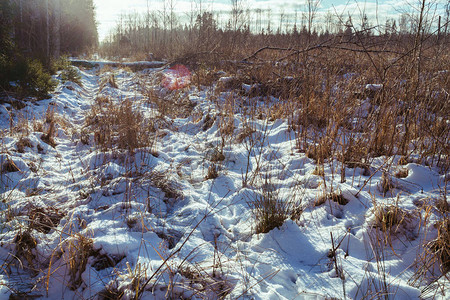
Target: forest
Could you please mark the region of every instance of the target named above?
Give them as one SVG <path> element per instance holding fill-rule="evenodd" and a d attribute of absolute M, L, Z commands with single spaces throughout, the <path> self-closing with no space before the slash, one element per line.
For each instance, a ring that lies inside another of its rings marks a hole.
<path fill-rule="evenodd" d="M 52 89 L 52 83 L 49 74 L 55 72 L 55 63 L 63 54 L 76 56 L 80 54 L 92 52 L 98 45 L 98 37 L 95 18 L 95 9 L 92 0 L 51 0 L 41 1 L 9 0 L 0 2 L 0 67 L 2 71 L 0 75 L 0 85 L 2 89 L 0 93 L 11 92 L 27 95 L 43 97 Z M 11 86 L 10 82 L 17 82 L 17 86 Z"/>

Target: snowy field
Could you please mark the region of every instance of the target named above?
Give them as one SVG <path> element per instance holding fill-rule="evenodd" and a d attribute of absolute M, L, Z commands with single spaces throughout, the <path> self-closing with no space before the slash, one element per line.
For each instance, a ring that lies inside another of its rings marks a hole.
<path fill-rule="evenodd" d="M 440 235 L 439 226 L 448 216 L 447 188 L 448 175 L 432 164 L 418 164 L 414 152 L 406 162 L 399 156 L 373 158 L 369 166 L 344 166 L 337 160 L 327 160 L 320 165 L 297 148 L 298 137 L 287 119 L 258 118 L 251 110 L 276 104 L 277 98 L 264 102 L 211 86 L 198 86 L 195 82 L 181 89 L 170 90 L 170 70 L 150 69 L 139 72 L 111 68 L 100 73 L 98 69 L 80 70 L 81 86 L 72 82 L 60 83 L 50 99 L 27 103 L 25 108 L 14 110 L 9 103 L 0 106 L 1 141 L 0 214 L 0 299 L 134 299 L 368 299 L 387 298 L 392 299 L 447 298 L 450 294 L 448 277 L 441 276 L 443 267 L 439 259 L 421 259 Z M 282 225 L 270 230 L 261 229 L 261 219 L 271 218 L 274 210 L 284 212 Z M 113 120 L 113 107 L 127 123 L 122 125 Z M 366 106 L 363 99 L 359 116 L 364 116 Z M 257 208 L 269 206 L 269 216 Z M 223 73 L 219 82 L 226 82 L 229 74 Z M 427 268 L 422 267 L 425 261 L 431 262 Z M 402 171 L 406 176 L 394 176 Z"/>

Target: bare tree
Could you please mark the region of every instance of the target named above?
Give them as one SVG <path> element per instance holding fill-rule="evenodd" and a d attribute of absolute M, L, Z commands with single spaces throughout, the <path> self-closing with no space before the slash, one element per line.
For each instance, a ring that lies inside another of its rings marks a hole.
<path fill-rule="evenodd" d="M 321 2 L 321 0 L 306 0 L 307 14 L 307 26 L 308 34 L 311 35 L 314 23 L 314 20 L 315 18 Z"/>

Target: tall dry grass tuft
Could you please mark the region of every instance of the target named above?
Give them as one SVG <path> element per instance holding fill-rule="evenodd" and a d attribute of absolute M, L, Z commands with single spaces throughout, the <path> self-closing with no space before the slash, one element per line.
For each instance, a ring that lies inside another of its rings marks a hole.
<path fill-rule="evenodd" d="M 446 285 L 449 281 L 450 263 L 450 206 L 447 200 L 445 187 L 444 192 L 442 197 L 427 202 L 421 207 L 423 214 L 422 222 L 421 226 L 425 232 L 425 236 L 421 244 L 421 248 L 416 258 L 415 265 L 416 270 L 409 282 L 415 286 L 425 286 L 422 293 L 428 297 L 436 297 L 439 295 L 445 295 L 447 289 Z M 427 231 L 430 226 L 437 230 L 437 234 L 430 239 Z M 434 212 L 438 216 L 437 220 L 431 224 L 431 217 Z"/>
<path fill-rule="evenodd" d="M 150 121 L 145 118 L 133 104 L 132 100 L 127 99 L 118 103 L 114 103 L 106 98 L 100 97 L 92 107 L 86 119 L 86 125 L 90 127 L 94 134 L 94 140 L 96 144 L 101 150 L 106 151 L 118 148 L 118 149 L 127 150 L 132 152 L 138 148 L 145 147 L 151 147 L 153 144 L 153 139 L 150 132 L 155 132 Z"/>
<path fill-rule="evenodd" d="M 55 147 L 56 143 L 54 139 L 55 138 L 57 121 L 55 113 L 55 108 L 53 105 L 49 105 L 46 112 L 44 119 L 45 119 L 43 123 L 44 130 L 45 130 L 43 135 L 41 135 L 41 140 L 53 147 Z"/>
<path fill-rule="evenodd" d="M 299 209 L 301 203 L 296 194 L 289 195 L 289 198 L 283 199 L 268 173 L 264 175 L 263 181 L 260 183 L 260 187 L 256 192 L 247 194 L 247 204 L 252 211 L 256 221 L 255 229 L 255 233 L 267 233 L 273 229 L 281 227 L 287 219 L 299 219 L 301 212 Z"/>

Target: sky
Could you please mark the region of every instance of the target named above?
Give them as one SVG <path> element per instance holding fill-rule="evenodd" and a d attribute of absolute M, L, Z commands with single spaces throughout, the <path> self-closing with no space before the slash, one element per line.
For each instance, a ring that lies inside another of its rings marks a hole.
<path fill-rule="evenodd" d="M 317 15 L 317 20 L 321 20 L 328 10 L 334 15 L 341 14 L 347 19 L 349 14 L 354 18 L 360 18 L 363 12 L 366 14 L 373 24 L 384 24 L 387 18 L 397 18 L 402 13 L 412 13 L 420 1 L 416 0 L 344 0 L 333 1 L 331 0 L 310 0 L 313 2 L 319 2 L 319 7 Z M 104 39 L 116 24 L 120 14 L 137 12 L 142 13 L 147 12 L 147 4 L 150 11 L 163 11 L 163 6 L 164 0 L 94 0 L 96 8 L 100 40 Z M 241 2 L 244 7 L 254 10 L 258 8 L 264 10 L 270 9 L 271 20 L 278 25 L 280 13 L 289 14 L 293 17 L 296 10 L 299 20 L 302 12 L 306 11 L 306 4 L 307 0 L 237 0 L 237 2 Z M 165 0 L 166 5 L 172 1 L 174 10 L 180 18 L 186 17 L 190 12 L 202 10 L 225 11 L 230 11 L 231 7 L 231 0 Z M 448 0 L 432 0 L 442 13 L 442 8 Z M 268 15 L 264 13 L 264 17 Z"/>

